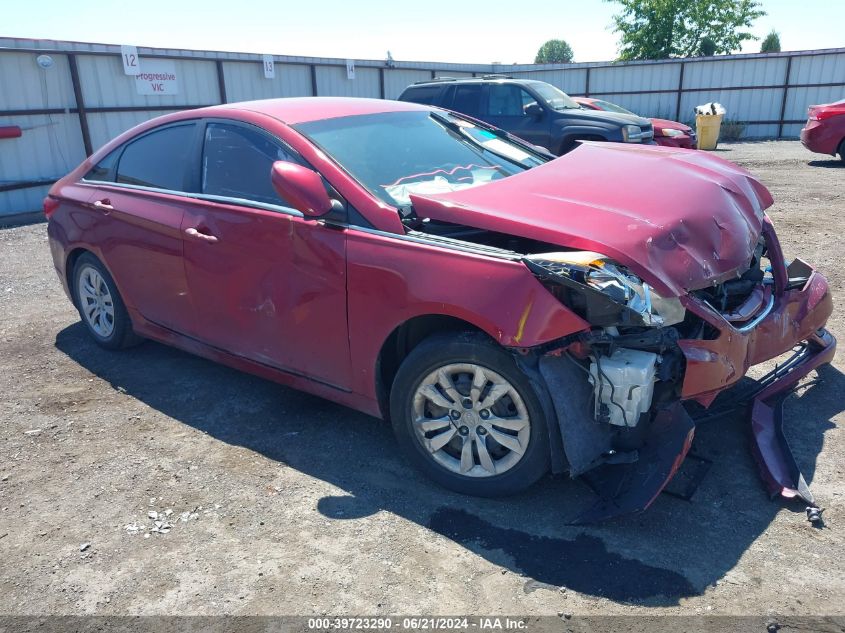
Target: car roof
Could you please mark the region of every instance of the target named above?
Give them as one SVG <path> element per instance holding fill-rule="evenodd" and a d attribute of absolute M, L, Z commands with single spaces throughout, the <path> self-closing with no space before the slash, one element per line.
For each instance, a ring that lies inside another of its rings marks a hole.
<path fill-rule="evenodd" d="M 279 98 L 240 102 L 213 106 L 203 109 L 203 116 L 209 116 L 230 114 L 233 110 L 255 112 L 271 116 L 289 125 L 348 116 L 407 111 L 422 111 L 431 110 L 430 107 L 409 102 L 403 102 L 380 99 L 341 97 L 299 97 L 297 98 Z"/>

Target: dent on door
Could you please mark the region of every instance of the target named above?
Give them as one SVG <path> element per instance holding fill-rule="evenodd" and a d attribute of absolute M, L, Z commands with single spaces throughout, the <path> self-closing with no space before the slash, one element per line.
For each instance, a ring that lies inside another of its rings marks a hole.
<path fill-rule="evenodd" d="M 187 211 L 182 231 L 193 228 L 201 234 L 217 238 L 213 241 L 185 236 L 185 265 L 190 290 L 197 312 L 196 335 L 200 340 L 226 351 L 275 368 L 302 375 L 345 389 L 350 385 L 350 369 L 346 314 L 346 286 L 345 233 L 302 218 L 270 211 L 235 209 L 217 204 L 210 212 Z"/>

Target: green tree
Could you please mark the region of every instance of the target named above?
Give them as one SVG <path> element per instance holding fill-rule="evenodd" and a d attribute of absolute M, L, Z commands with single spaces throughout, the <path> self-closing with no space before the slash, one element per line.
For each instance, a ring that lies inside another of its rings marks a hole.
<path fill-rule="evenodd" d="M 620 5 L 620 12 L 613 17 L 614 31 L 620 33 L 619 60 L 662 59 L 673 57 L 685 57 L 700 54 L 705 37 L 713 42 L 713 54 L 730 53 L 740 48 L 743 41 L 759 39 L 743 29 L 750 27 L 755 19 L 766 14 L 756 0 L 605 0 Z"/>
<path fill-rule="evenodd" d="M 699 51 L 698 51 L 701 56 L 714 56 L 716 49 L 716 45 L 712 38 L 708 37 L 704 37 L 700 42 Z"/>
<path fill-rule="evenodd" d="M 535 58 L 535 64 L 562 63 L 572 63 L 574 54 L 571 47 L 566 41 L 558 39 L 553 39 L 544 43 L 539 49 Z"/>
<path fill-rule="evenodd" d="M 762 43 L 761 48 L 761 53 L 781 52 L 781 45 L 778 33 L 773 29 L 765 38 Z"/>

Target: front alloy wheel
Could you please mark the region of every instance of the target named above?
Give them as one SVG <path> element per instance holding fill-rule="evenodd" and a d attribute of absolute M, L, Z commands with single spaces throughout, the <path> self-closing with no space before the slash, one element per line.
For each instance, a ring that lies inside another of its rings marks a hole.
<path fill-rule="evenodd" d="M 391 419 L 398 440 L 411 461 L 427 475 L 443 486 L 461 493 L 483 496 L 500 496 L 524 490 L 547 472 L 549 464 L 549 441 L 542 407 L 532 385 L 511 354 L 484 335 L 471 333 L 434 334 L 414 348 L 399 368 L 390 393 Z"/>
<path fill-rule="evenodd" d="M 472 477 L 487 477 L 503 473 L 515 466 L 524 455 L 530 438 L 531 426 L 528 411 L 517 390 L 504 378 L 494 371 L 474 363 L 453 363 L 436 369 L 423 379 L 415 393 L 413 401 L 414 427 L 417 439 L 439 464 L 457 474 Z"/>

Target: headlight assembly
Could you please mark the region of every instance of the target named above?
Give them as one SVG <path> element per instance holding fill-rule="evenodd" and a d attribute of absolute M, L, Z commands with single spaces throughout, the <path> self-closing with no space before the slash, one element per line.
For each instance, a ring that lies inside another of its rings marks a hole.
<path fill-rule="evenodd" d="M 624 125 L 622 128 L 622 133 L 624 142 L 639 142 L 650 135 L 644 133 L 641 127 L 637 125 Z"/>
<path fill-rule="evenodd" d="M 599 253 L 584 251 L 573 251 L 541 254 L 528 256 L 523 261 L 541 280 L 562 286 L 565 290 L 556 294 L 592 324 L 597 326 L 624 325 L 666 326 L 683 321 L 686 312 L 677 297 L 663 298 L 646 283 L 622 266 Z"/>
<path fill-rule="evenodd" d="M 662 128 L 661 131 L 662 135 L 668 137 L 676 137 L 684 135 L 686 133 L 683 131 L 678 129 L 666 128 Z"/>

